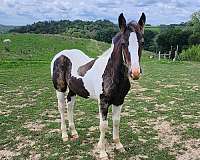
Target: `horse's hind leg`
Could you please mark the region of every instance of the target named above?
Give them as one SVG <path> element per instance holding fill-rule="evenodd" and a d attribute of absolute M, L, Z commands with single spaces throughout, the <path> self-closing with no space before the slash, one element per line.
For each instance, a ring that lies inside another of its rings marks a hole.
<path fill-rule="evenodd" d="M 74 140 L 78 139 L 78 134 L 75 128 L 74 120 L 73 117 L 73 113 L 74 109 L 75 101 L 76 96 L 75 93 L 70 90 L 69 91 L 69 92 L 67 96 L 67 102 L 66 100 L 67 108 L 67 115 L 69 123 L 69 129 L 71 133 L 72 140 Z"/>
<path fill-rule="evenodd" d="M 68 137 L 66 127 L 64 113 L 65 108 L 65 104 L 64 93 L 62 92 L 56 91 L 58 102 L 58 109 L 60 113 L 61 119 L 61 127 L 62 137 L 63 141 L 67 141 L 68 139 Z"/>

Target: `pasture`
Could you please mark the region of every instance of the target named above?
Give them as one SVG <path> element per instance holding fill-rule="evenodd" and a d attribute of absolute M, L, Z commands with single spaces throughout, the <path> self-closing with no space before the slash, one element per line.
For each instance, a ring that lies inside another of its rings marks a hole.
<path fill-rule="evenodd" d="M 77 48 L 82 50 L 90 56 L 95 57 L 100 54 L 110 45 L 92 40 L 70 38 L 57 35 L 54 36 L 50 35 L 18 34 L 14 35 L 8 34 L 5 35 L 0 35 L 0 99 L 0 159 L 85 159 L 98 159 L 98 155 L 96 147 L 99 137 L 99 129 L 98 108 L 97 103 L 98 102 L 78 97 L 75 109 L 75 124 L 80 137 L 78 141 L 74 142 L 70 141 L 66 142 L 62 141 L 60 129 L 60 115 L 58 111 L 56 97 L 50 77 L 50 62 L 53 55 L 62 50 L 68 48 Z M 144 52 L 142 63 L 144 74 L 139 81 L 132 81 L 132 86 L 123 106 L 120 127 L 120 133 L 121 141 L 125 148 L 126 153 L 118 153 L 113 150 L 112 137 L 112 128 L 108 129 L 107 140 L 107 149 L 110 159 L 129 159 L 170 160 L 177 159 L 179 160 L 200 159 L 200 63 L 194 62 L 179 62 L 159 61 L 148 58 L 147 53 Z M 7 38 L 11 39 L 12 43 L 10 48 L 10 52 L 6 52 L 2 44 L 2 40 Z M 110 127 L 112 126 L 111 115 L 109 114 L 108 118 Z"/>

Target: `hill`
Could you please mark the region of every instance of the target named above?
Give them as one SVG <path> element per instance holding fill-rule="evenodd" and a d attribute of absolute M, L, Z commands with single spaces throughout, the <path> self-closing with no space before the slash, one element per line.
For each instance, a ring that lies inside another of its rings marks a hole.
<path fill-rule="evenodd" d="M 6 52 L 2 43 L 0 43 L 0 59 L 3 60 L 12 60 L 16 61 L 19 60 L 28 61 L 32 60 L 37 61 L 35 60 L 44 61 L 50 61 L 55 54 L 65 49 L 72 49 L 74 48 L 79 49 L 88 54 L 89 56 L 94 57 L 101 54 L 108 48 L 109 48 L 110 44 L 90 39 L 68 37 L 66 36 L 45 34 L 19 34 L 13 33 L 15 34 L 2 34 L 0 35 L 1 39 L 5 39 L 9 38 L 12 42 L 10 48 L 10 52 Z"/>
<path fill-rule="evenodd" d="M 4 25 L 0 24 L 0 33 L 6 33 L 15 28 L 17 27 L 15 26 Z"/>

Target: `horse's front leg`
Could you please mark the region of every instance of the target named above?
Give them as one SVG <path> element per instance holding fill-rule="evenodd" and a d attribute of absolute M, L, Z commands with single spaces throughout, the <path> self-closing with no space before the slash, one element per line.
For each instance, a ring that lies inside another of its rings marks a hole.
<path fill-rule="evenodd" d="M 121 152 L 124 152 L 125 151 L 123 146 L 120 141 L 119 134 L 119 128 L 120 120 L 120 116 L 122 105 L 118 106 L 113 105 L 112 108 L 112 112 L 113 128 L 113 141 L 115 144 L 117 150 Z"/>
<path fill-rule="evenodd" d="M 100 127 L 99 125 L 100 133 L 100 138 L 98 143 L 98 147 L 100 151 L 100 159 L 107 159 L 108 157 L 107 152 L 106 154 L 105 141 L 105 137 L 106 131 L 108 127 L 107 112 L 108 114 L 108 105 L 104 100 L 100 100 L 99 108 L 100 122 Z"/>
<path fill-rule="evenodd" d="M 64 93 L 62 92 L 56 91 L 58 102 L 58 109 L 60 113 L 61 119 L 61 127 L 62 137 L 63 141 L 67 141 L 68 139 L 68 137 L 66 127 L 64 113 L 65 108 L 65 104 Z"/>
<path fill-rule="evenodd" d="M 69 129 L 71 133 L 71 140 L 75 140 L 79 138 L 77 137 L 79 137 L 77 132 L 75 128 L 74 120 L 73 116 L 74 112 L 74 108 L 76 95 L 71 91 L 70 90 L 67 96 L 67 102 L 66 100 L 67 106 L 67 114 L 69 125 Z"/>

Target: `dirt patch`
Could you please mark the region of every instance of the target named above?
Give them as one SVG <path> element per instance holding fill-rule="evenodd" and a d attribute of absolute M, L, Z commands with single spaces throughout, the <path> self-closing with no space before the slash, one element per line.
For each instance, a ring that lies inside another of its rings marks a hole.
<path fill-rule="evenodd" d="M 179 87 L 179 85 L 171 84 L 164 84 L 166 85 L 162 84 L 159 84 L 160 87 L 169 88 L 175 88 Z"/>
<path fill-rule="evenodd" d="M 92 126 L 89 128 L 88 127 L 89 132 L 93 132 L 99 129 L 99 127 L 97 125 L 96 127 Z"/>
<path fill-rule="evenodd" d="M 38 121 L 36 122 L 26 122 L 23 127 L 29 129 L 31 131 L 40 131 L 47 125 L 40 123 L 42 122 Z"/>
<path fill-rule="evenodd" d="M 5 150 L 0 150 L 0 159 L 11 159 L 12 157 L 20 155 L 20 153 L 18 152 L 14 152 L 9 150 L 3 149 Z"/>
<path fill-rule="evenodd" d="M 149 157 L 145 155 L 137 155 L 133 157 L 128 158 L 130 159 L 128 160 L 142 160 L 150 158 Z"/>
<path fill-rule="evenodd" d="M 114 160 L 114 149 L 115 147 L 113 143 L 109 144 L 107 140 L 105 139 L 106 152 L 107 152 L 109 159 L 110 160 Z M 94 157 L 95 159 L 96 160 L 101 160 L 99 157 L 99 150 L 97 146 L 97 144 L 95 144 L 93 149 L 94 150 L 90 151 L 90 155 Z"/>
<path fill-rule="evenodd" d="M 41 158 L 41 154 L 37 154 L 35 151 L 31 151 L 30 153 L 29 160 L 39 160 Z"/>
<path fill-rule="evenodd" d="M 131 129 L 135 132 L 140 132 L 139 128 L 141 128 L 137 125 L 139 124 L 136 124 L 136 123 L 132 121 L 133 122 L 129 122 L 127 123 L 130 128 L 131 126 Z"/>
<path fill-rule="evenodd" d="M 136 97 L 135 98 L 135 99 L 140 100 L 147 101 L 145 102 L 150 102 L 156 100 L 156 99 L 157 98 L 148 96 L 140 95 Z"/>
<path fill-rule="evenodd" d="M 32 106 L 32 104 L 26 103 L 24 104 L 11 106 L 9 107 L 13 108 L 17 108 L 22 109 L 20 108 L 28 107 Z"/>
<path fill-rule="evenodd" d="M 155 110 L 161 112 L 165 112 L 169 110 L 168 106 L 165 104 L 155 104 Z"/>
<path fill-rule="evenodd" d="M 187 124 L 182 124 L 178 126 L 172 126 L 170 122 L 163 120 L 165 119 L 159 118 L 155 121 L 150 123 L 154 125 L 153 127 L 158 133 L 158 137 L 161 141 L 161 144 L 158 145 L 158 148 L 162 150 L 163 149 L 168 148 L 170 152 L 170 154 L 175 155 L 177 160 L 195 160 L 200 159 L 200 140 L 198 139 L 183 140 L 181 136 L 181 132 L 182 134 L 188 126 Z M 182 146 L 179 148 L 175 148 L 175 144 L 176 145 Z M 198 127 L 199 127 L 199 123 L 197 123 L 193 125 L 195 125 Z"/>
<path fill-rule="evenodd" d="M 35 145 L 35 141 L 33 141 L 29 139 L 27 138 L 29 137 L 17 136 L 16 139 L 18 142 L 16 151 L 17 150 L 18 151 L 23 150 L 21 149 L 28 147 L 26 146 L 31 146 L 31 147 Z"/>
<path fill-rule="evenodd" d="M 0 111 L 0 115 L 8 115 L 13 111 L 9 110 L 5 110 L 7 111 Z"/>
<path fill-rule="evenodd" d="M 154 125 L 153 129 L 155 129 L 158 133 L 158 137 L 160 138 L 161 142 L 162 143 L 158 145 L 159 149 L 162 149 L 170 147 L 171 149 L 173 146 L 173 145 L 180 142 L 180 138 L 182 138 L 178 135 L 174 135 L 176 134 L 172 131 L 175 129 L 171 126 L 170 122 L 166 121 L 162 121 L 158 120 L 155 123 L 154 121 Z"/>
<path fill-rule="evenodd" d="M 179 160 L 199 160 L 200 158 L 200 139 L 191 139 L 184 142 L 185 143 L 185 147 L 184 150 L 180 151 L 180 153 L 176 155 L 176 159 Z"/>
<path fill-rule="evenodd" d="M 193 127 L 196 128 L 200 129 L 200 122 L 196 123 L 195 124 L 194 122 Z"/>

